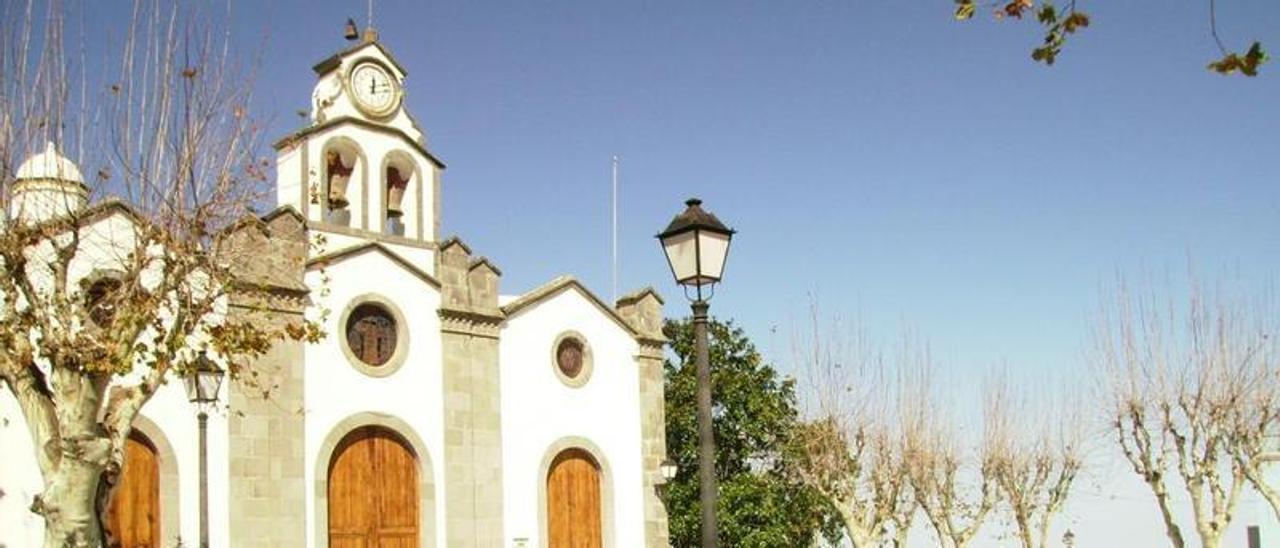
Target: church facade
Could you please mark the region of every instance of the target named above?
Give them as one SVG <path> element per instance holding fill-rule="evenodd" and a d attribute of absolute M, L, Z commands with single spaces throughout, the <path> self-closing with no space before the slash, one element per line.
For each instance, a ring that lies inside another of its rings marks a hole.
<path fill-rule="evenodd" d="M 648 288 L 607 304 L 571 277 L 560 277 L 521 295 L 501 294 L 501 269 L 456 237 L 442 237 L 440 191 L 445 165 L 429 151 L 425 134 L 402 104 L 406 71 L 369 30 L 361 41 L 317 64 L 309 126 L 276 142 L 278 209 L 230 228 L 228 240 L 254 251 L 253 286 L 274 296 L 270 310 L 231 310 L 270 321 L 322 318 L 326 337 L 317 343 L 281 342 L 253 366 L 266 393 L 228 382 L 208 423 L 208 525 L 211 547 L 444 547 L 667 546 L 667 514 L 659 495 L 664 448 L 661 298 Z M 130 546 L 196 546 L 200 527 L 199 453 L 195 413 L 180 382 L 169 382 L 144 406 L 128 448 L 125 473 L 107 525 Z M 30 440 L 12 396 L 0 391 L 0 545 L 10 548 L 40 545 L 43 522 L 26 508 L 42 486 Z M 52 149 L 30 161 L 29 179 L 71 178 L 66 169 L 41 173 L 40 166 L 67 162 Z M 102 222 L 127 222 L 127 204 L 100 205 Z"/>

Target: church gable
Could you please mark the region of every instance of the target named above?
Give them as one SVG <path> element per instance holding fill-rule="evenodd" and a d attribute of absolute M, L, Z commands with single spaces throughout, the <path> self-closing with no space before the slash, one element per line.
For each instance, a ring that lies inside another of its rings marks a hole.
<path fill-rule="evenodd" d="M 345 270 L 347 263 L 356 263 L 358 270 L 379 273 L 376 282 L 381 282 L 390 272 L 398 270 L 437 291 L 441 288 L 440 282 L 430 274 L 414 265 L 396 253 L 376 242 L 370 242 L 365 244 L 349 247 L 345 249 L 313 258 L 307 262 L 307 271 L 317 271 L 341 265 Z M 352 276 L 348 278 L 338 279 L 333 283 L 349 284 L 374 281 L 366 277 Z M 370 283 L 371 287 L 376 284 Z"/>
<path fill-rule="evenodd" d="M 343 51 L 336 53 L 314 65 L 313 70 L 317 75 L 322 77 L 341 67 L 344 60 L 359 54 L 366 54 L 392 66 L 400 78 L 407 76 L 407 71 L 386 48 L 376 41 L 363 40 L 359 43 Z"/>
<path fill-rule="evenodd" d="M 609 320 L 628 337 L 638 336 L 638 332 L 616 311 L 610 308 L 600 299 L 574 278 L 570 276 L 561 276 L 544 285 L 529 292 L 505 304 L 501 309 L 507 316 L 509 321 L 522 315 L 532 313 L 543 305 L 564 295 L 589 305 L 600 314 L 600 318 Z"/>

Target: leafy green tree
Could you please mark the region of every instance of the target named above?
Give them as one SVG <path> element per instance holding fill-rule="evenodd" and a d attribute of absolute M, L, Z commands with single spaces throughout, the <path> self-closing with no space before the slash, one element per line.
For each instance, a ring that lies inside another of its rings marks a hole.
<path fill-rule="evenodd" d="M 742 330 L 731 323 L 711 319 L 708 328 L 713 391 L 713 428 L 716 440 L 720 538 L 724 546 L 747 547 L 806 547 L 825 537 L 833 542 L 839 538 L 838 523 L 829 505 L 814 491 L 789 478 L 787 450 L 801 424 L 796 408 L 795 380 L 781 378 L 773 367 L 766 363 Z M 677 547 L 698 546 L 700 521 L 698 490 L 698 443 L 696 409 L 696 374 L 692 320 L 668 320 L 663 329 L 670 340 L 677 361 L 666 361 L 666 408 L 668 453 L 679 464 L 679 472 L 668 488 L 671 541 Z"/>

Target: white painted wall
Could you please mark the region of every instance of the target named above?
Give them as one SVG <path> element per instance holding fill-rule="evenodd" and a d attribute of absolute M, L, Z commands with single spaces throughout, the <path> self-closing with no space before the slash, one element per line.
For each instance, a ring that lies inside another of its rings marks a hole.
<path fill-rule="evenodd" d="M 318 463 L 321 446 L 340 421 L 362 412 L 375 412 L 393 415 L 411 426 L 426 446 L 433 466 L 437 524 L 422 523 L 422 527 L 434 527 L 438 546 L 446 546 L 443 516 L 443 410 L 439 319 L 436 312 L 440 304 L 439 292 L 381 253 L 371 252 L 352 257 L 327 268 L 331 280 L 328 298 L 313 292 L 313 300 L 331 310 L 324 341 L 305 347 L 306 370 L 305 383 L 306 424 L 305 429 L 306 444 L 305 482 L 307 490 L 308 545 L 316 543 L 316 474 L 327 469 L 328 463 Z M 379 378 L 366 375 L 351 365 L 340 346 L 346 330 L 340 324 L 342 310 L 356 298 L 367 293 L 376 293 L 396 304 L 408 325 L 399 327 L 398 336 L 409 336 L 406 361 L 393 375 Z M 318 284 L 318 272 L 308 274 L 308 284 Z"/>
<path fill-rule="evenodd" d="M 42 477 L 35 459 L 35 455 L 22 414 L 16 400 L 8 390 L 0 389 L 0 490 L 3 494 L 0 498 L 0 546 L 13 547 L 41 546 L 43 539 L 43 519 L 28 510 L 34 496 L 42 492 Z"/>
<path fill-rule="evenodd" d="M 604 453 L 596 457 L 604 461 L 612 476 L 601 481 L 611 481 L 614 546 L 635 546 L 644 535 L 642 480 L 641 412 L 635 342 L 628 333 L 574 287 L 523 310 L 507 320 L 500 343 L 504 476 L 504 521 L 507 539 L 528 538 L 528 547 L 541 546 L 541 525 L 538 514 L 541 485 L 545 482 L 540 469 L 551 445 L 564 437 L 587 438 Z M 567 387 L 554 373 L 552 345 L 559 334 L 567 330 L 577 331 L 587 339 L 594 360 L 590 380 L 580 388 Z"/>

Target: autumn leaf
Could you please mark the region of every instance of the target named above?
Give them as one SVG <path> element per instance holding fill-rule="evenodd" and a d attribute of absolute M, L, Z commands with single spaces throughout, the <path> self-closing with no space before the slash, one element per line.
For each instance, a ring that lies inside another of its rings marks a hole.
<path fill-rule="evenodd" d="M 955 15 L 956 20 L 963 21 L 970 19 L 976 11 L 976 5 L 970 0 L 958 0 Z"/>
<path fill-rule="evenodd" d="M 1238 71 L 1246 76 L 1252 77 L 1256 76 L 1259 66 L 1268 61 L 1269 57 L 1259 42 L 1254 41 L 1243 56 L 1234 52 L 1227 53 L 1224 57 L 1207 65 L 1208 69 L 1223 75 L 1229 75 Z"/>
<path fill-rule="evenodd" d="M 1003 11 L 1004 14 L 1010 17 L 1021 19 L 1024 11 L 1033 7 L 1033 0 L 1012 0 L 1004 6 Z"/>
<path fill-rule="evenodd" d="M 1089 26 L 1090 22 L 1088 15 L 1082 12 L 1072 12 L 1064 22 L 1063 27 L 1067 33 L 1073 33 L 1082 28 L 1086 28 Z"/>
<path fill-rule="evenodd" d="M 1051 2 L 1043 2 L 1041 7 L 1037 13 L 1037 20 L 1041 23 L 1047 26 L 1056 24 L 1058 19 L 1058 12 Z"/>

